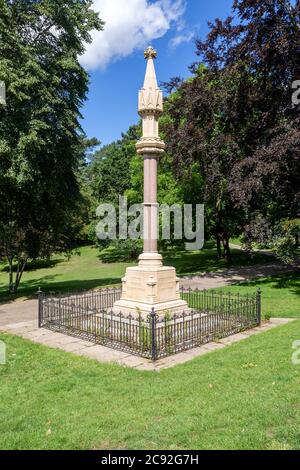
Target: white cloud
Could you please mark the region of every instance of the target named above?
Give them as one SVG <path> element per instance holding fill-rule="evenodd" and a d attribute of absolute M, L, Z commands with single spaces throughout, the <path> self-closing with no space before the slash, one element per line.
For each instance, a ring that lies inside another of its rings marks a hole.
<path fill-rule="evenodd" d="M 177 47 L 181 44 L 183 43 L 190 42 L 195 36 L 193 32 L 191 31 L 187 31 L 187 32 L 180 34 L 176 35 L 175 37 L 170 40 L 169 44 L 172 49 L 176 48 Z"/>
<path fill-rule="evenodd" d="M 87 45 L 85 54 L 81 58 L 81 62 L 87 69 L 91 70 L 99 68 L 105 68 L 109 63 L 118 59 L 129 55 L 135 50 L 148 46 L 151 41 L 165 35 L 173 25 L 180 26 L 186 7 L 186 0 L 157 0 L 153 1 L 147 0 L 94 0 L 94 10 L 100 12 L 100 16 L 106 23 L 104 27 L 104 31 L 94 31 L 92 34 L 93 42 Z"/>

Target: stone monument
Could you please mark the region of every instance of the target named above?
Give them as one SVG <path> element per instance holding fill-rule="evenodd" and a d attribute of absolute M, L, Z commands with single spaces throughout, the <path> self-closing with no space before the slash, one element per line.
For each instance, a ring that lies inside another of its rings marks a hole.
<path fill-rule="evenodd" d="M 115 303 L 114 310 L 124 313 L 134 313 L 138 311 L 144 315 L 148 315 L 154 307 L 156 314 L 163 314 L 167 312 L 174 313 L 181 312 L 188 309 L 187 303 L 180 299 L 179 280 L 176 275 L 175 267 L 163 267 L 162 257 L 158 252 L 157 246 L 158 232 L 157 174 L 158 161 L 165 148 L 165 143 L 159 138 L 159 118 L 163 111 L 163 98 L 162 91 L 158 88 L 154 63 L 158 53 L 150 46 L 144 53 L 147 64 L 144 86 L 139 93 L 139 113 L 143 122 L 143 136 L 136 145 L 137 153 L 144 159 L 144 246 L 143 253 L 139 258 L 139 266 L 128 268 L 125 276 L 122 280 L 122 293 L 121 300 Z"/>

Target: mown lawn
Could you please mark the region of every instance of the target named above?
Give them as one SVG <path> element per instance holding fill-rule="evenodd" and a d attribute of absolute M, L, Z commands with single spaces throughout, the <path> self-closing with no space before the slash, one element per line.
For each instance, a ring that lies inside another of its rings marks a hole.
<path fill-rule="evenodd" d="M 8 364 L 0 367 L 0 449 L 300 449 L 300 366 L 292 365 L 293 342 L 300 339 L 300 320 L 290 324 L 250 338 L 227 348 L 198 358 L 181 366 L 160 372 L 140 372 L 115 365 L 103 364 L 31 343 L 19 338 L 1 334 L 0 338 L 6 342 L 8 351 Z"/>
<path fill-rule="evenodd" d="M 0 449 L 279 449 L 300 449 L 300 367 L 292 364 L 293 342 L 300 339 L 300 320 L 293 323 L 253 337 L 222 350 L 198 358 L 186 364 L 158 373 L 140 372 L 110 364 L 103 364 L 57 350 L 50 349 L 10 335 L 0 334 L 0 339 L 7 344 L 7 364 L 0 367 Z M 40 286 L 45 290 L 74 290 L 118 283 L 128 263 L 102 264 L 98 258 L 98 251 L 90 247 L 81 248 L 81 256 L 74 256 L 68 261 L 62 258 L 54 259 L 50 265 L 33 266 L 25 275 L 20 295 L 30 295 Z M 244 293 L 262 289 L 263 313 L 283 317 L 300 317 L 300 273 L 291 273 L 232 286 L 223 289 Z M 216 264 L 213 246 L 199 253 L 173 254 L 169 261 L 174 263 L 181 274 L 188 274 L 194 266 L 194 272 L 219 269 L 221 265 Z M 251 263 L 238 251 L 236 259 L 241 264 Z M 4 295 L 5 290 L 2 284 L 0 294 Z M 2 282 L 7 274 L 1 273 Z"/>
<path fill-rule="evenodd" d="M 121 263 L 103 264 L 99 259 L 99 250 L 93 247 L 81 247 L 77 254 L 73 254 L 69 260 L 63 256 L 54 256 L 49 263 L 41 261 L 29 265 L 27 270 L 24 274 L 22 280 L 19 290 L 19 296 L 29 296 L 34 294 L 40 286 L 45 292 L 50 291 L 72 291 L 97 288 L 103 286 L 117 284 L 119 283 L 129 263 Z M 8 275 L 4 267 L 0 273 L 0 299 L 7 298 L 7 291 Z"/>
<path fill-rule="evenodd" d="M 99 257 L 99 250 L 93 247 L 83 247 L 78 250 L 79 255 L 74 253 L 69 260 L 62 256 L 55 256 L 48 262 L 41 261 L 30 264 L 23 276 L 18 296 L 30 296 L 35 294 L 40 286 L 44 291 L 72 291 L 97 288 L 103 286 L 119 284 L 125 272 L 127 267 L 137 263 L 102 263 Z M 214 244 L 208 243 L 205 249 L 198 252 L 178 251 L 172 250 L 164 254 L 166 263 L 176 267 L 178 275 L 189 275 L 209 271 L 215 271 L 229 266 L 225 262 L 216 260 L 216 250 Z M 253 258 L 238 250 L 233 250 L 233 261 L 230 266 L 246 266 L 256 264 L 270 263 L 270 258 L 255 253 Z M 8 274 L 4 265 L 0 266 L 0 301 L 7 299 Z"/>
<path fill-rule="evenodd" d="M 240 294 L 255 293 L 259 287 L 262 292 L 262 312 L 264 316 L 281 317 L 300 318 L 300 272 L 294 272 L 260 279 L 241 283 L 223 288 L 223 291 L 239 292 Z"/>

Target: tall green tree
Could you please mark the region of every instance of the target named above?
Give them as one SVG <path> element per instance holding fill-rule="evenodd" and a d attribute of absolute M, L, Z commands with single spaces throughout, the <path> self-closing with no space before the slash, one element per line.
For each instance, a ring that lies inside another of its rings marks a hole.
<path fill-rule="evenodd" d="M 118 205 L 119 201 L 119 195 L 124 195 L 125 191 L 130 187 L 130 181 L 131 177 L 130 170 L 131 161 L 136 153 L 135 145 L 141 135 L 141 129 L 139 125 L 134 125 L 129 128 L 127 132 L 122 134 L 121 139 L 104 146 L 99 150 L 94 153 L 87 168 L 88 173 L 93 194 L 98 204 L 103 202 Z"/>
<path fill-rule="evenodd" d="M 168 151 L 172 155 L 176 178 L 182 185 L 191 186 L 189 182 L 198 180 L 198 191 L 190 190 L 191 203 L 205 203 L 205 215 L 206 235 L 216 238 L 219 259 L 224 256 L 230 262 L 231 256 L 229 244 L 230 237 L 241 233 L 242 213 L 234 210 L 234 204 L 229 191 L 229 186 L 233 164 L 238 155 L 238 150 L 234 138 L 234 129 L 228 124 L 226 110 L 230 108 L 231 93 L 237 79 L 231 75 L 230 79 L 223 73 L 212 71 L 205 67 L 196 66 L 193 78 L 179 84 L 177 91 L 171 94 L 166 104 L 166 112 L 168 116 L 164 124 L 164 129 Z M 194 175 L 198 173 L 198 178 Z"/>
<path fill-rule="evenodd" d="M 96 226 L 98 222 L 96 215 L 97 207 L 102 203 L 112 203 L 118 210 L 119 202 L 119 196 L 124 196 L 126 192 L 131 186 L 131 163 L 136 153 L 135 146 L 141 135 L 141 125 L 134 125 L 129 128 L 127 132 L 123 133 L 120 139 L 102 147 L 90 155 L 86 163 L 84 174 L 85 185 L 84 186 L 84 192 L 89 195 L 90 205 L 90 211 L 89 238 L 91 242 L 106 246 L 106 242 L 98 240 L 96 236 Z"/>
<path fill-rule="evenodd" d="M 178 85 L 177 102 L 170 106 L 171 121 L 167 129 L 169 148 L 179 169 L 199 162 L 205 183 L 204 197 L 217 230 L 225 235 L 226 244 L 229 236 L 240 230 L 244 231 L 249 241 L 255 240 L 258 221 L 266 225 L 260 229 L 267 233 L 266 224 L 274 231 L 286 219 L 294 220 L 299 217 L 300 189 L 300 166 L 299 152 L 300 136 L 299 107 L 292 102 L 292 82 L 300 77 L 300 3 L 286 0 L 235 0 L 233 4 L 233 15 L 224 21 L 216 20 L 210 27 L 210 32 L 205 41 L 197 41 L 197 52 L 201 62 L 193 65 L 194 79 Z"/>
<path fill-rule="evenodd" d="M 76 174 L 84 151 L 82 130 L 79 123 L 80 109 L 85 100 L 88 88 L 88 75 L 79 62 L 79 56 L 85 51 L 85 44 L 91 41 L 90 32 L 94 29 L 101 29 L 104 25 L 92 8 L 92 0 L 0 0 L 0 79 L 6 83 L 7 95 L 7 106 L 0 108 L 0 252 L 2 257 L 7 259 L 9 266 L 9 285 L 11 293 L 17 290 L 27 261 L 41 256 L 50 256 L 51 252 L 70 249 L 76 229 L 76 211 L 78 207 L 80 192 Z M 17 267 L 15 275 L 13 268 L 15 262 Z"/>

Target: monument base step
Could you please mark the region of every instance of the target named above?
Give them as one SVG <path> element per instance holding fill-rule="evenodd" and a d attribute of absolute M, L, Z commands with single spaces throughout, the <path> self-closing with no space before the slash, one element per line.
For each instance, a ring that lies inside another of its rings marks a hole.
<path fill-rule="evenodd" d="M 157 315 L 162 316 L 168 314 L 172 315 L 177 314 L 181 314 L 184 312 L 188 313 L 190 310 L 186 302 L 182 300 L 175 300 L 166 302 L 154 303 L 146 303 L 140 302 L 133 300 L 122 299 L 116 302 L 113 308 L 114 313 L 121 313 L 125 315 L 131 314 L 133 316 L 141 314 L 145 318 L 150 314 L 153 308 Z"/>

